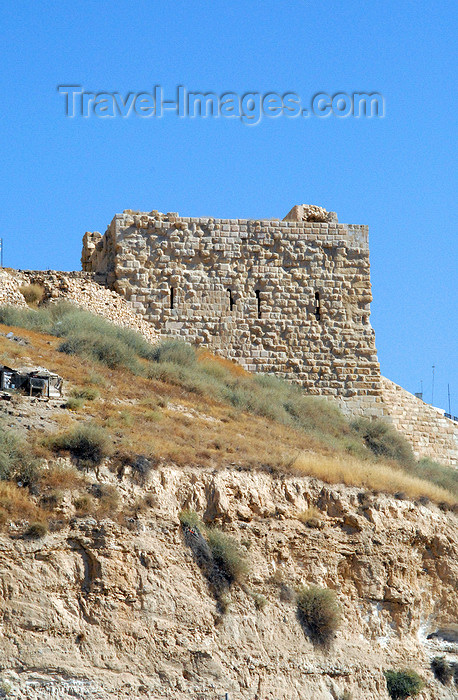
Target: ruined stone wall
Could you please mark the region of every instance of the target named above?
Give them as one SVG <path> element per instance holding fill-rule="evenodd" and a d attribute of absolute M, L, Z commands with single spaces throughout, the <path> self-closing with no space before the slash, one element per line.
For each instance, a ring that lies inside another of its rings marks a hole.
<path fill-rule="evenodd" d="M 411 444 L 417 457 L 429 457 L 444 464 L 458 466 L 458 423 L 445 417 L 440 410 L 427 404 L 390 380 L 382 377 L 382 395 L 389 417 L 395 428 L 405 436 Z"/>
<path fill-rule="evenodd" d="M 159 339 L 159 333 L 141 316 L 137 314 L 128 301 L 113 291 L 102 287 L 93 280 L 93 274 L 86 272 L 64 272 L 49 270 L 45 271 L 17 270 L 0 271 L 0 305 L 10 305 L 28 308 L 20 289 L 29 284 L 39 285 L 43 291 L 43 303 L 56 302 L 65 300 L 91 313 L 98 315 L 119 326 L 130 328 L 140 333 L 151 343 L 156 343 Z"/>
<path fill-rule="evenodd" d="M 142 213 L 128 210 L 114 218 L 103 237 L 98 234 L 86 234 L 82 260 L 85 270 L 93 272 L 97 280 L 113 288 L 131 302 L 133 307 L 165 335 L 172 335 L 193 343 L 204 344 L 253 371 L 276 373 L 303 384 L 309 393 L 330 395 L 344 400 L 353 412 L 382 413 L 380 378 L 373 331 L 369 320 L 371 299 L 367 226 L 338 224 L 335 215 L 325 217 L 327 221 L 306 220 L 302 206 L 291 211 L 288 221 L 197 218 L 180 217 L 176 214 Z"/>

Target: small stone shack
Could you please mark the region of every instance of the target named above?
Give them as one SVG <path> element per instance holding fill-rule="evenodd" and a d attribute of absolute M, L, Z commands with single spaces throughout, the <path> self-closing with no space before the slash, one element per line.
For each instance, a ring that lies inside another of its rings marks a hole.
<path fill-rule="evenodd" d="M 0 364 L 0 389 L 8 392 L 17 390 L 30 396 L 42 398 L 60 398 L 62 394 L 63 379 L 55 373 L 51 372 L 45 368 L 32 368 L 28 367 L 16 369 Z"/>

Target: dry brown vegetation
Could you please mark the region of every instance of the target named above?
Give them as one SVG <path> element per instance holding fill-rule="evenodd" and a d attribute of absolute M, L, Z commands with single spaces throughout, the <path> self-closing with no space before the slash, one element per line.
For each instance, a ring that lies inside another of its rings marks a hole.
<path fill-rule="evenodd" d="M 316 507 L 312 506 L 298 514 L 298 520 L 299 520 L 308 527 L 313 528 L 317 528 L 321 526 L 322 522 L 322 515 L 320 511 Z"/>
<path fill-rule="evenodd" d="M 373 491 L 380 491 L 393 494 L 401 493 L 410 498 L 415 499 L 426 497 L 433 501 L 453 504 L 457 501 L 451 493 L 433 484 L 406 473 L 399 468 L 380 462 L 363 461 L 352 458 L 335 455 L 331 457 L 315 454 L 302 454 L 292 463 L 292 470 L 298 474 L 312 476 L 331 484 L 342 484 L 361 487 Z"/>
<path fill-rule="evenodd" d="M 27 490 L 19 487 L 10 482 L 0 482 L 0 523 L 3 524 L 9 520 L 45 521 L 46 517 L 45 512 L 35 504 Z"/>
<path fill-rule="evenodd" d="M 20 287 L 19 290 L 22 294 L 27 304 L 33 308 L 37 307 L 39 303 L 43 300 L 44 294 L 44 288 L 39 285 L 35 284 L 28 284 Z"/>
<path fill-rule="evenodd" d="M 53 418 L 63 432 L 82 422 L 100 425 L 109 433 L 114 455 L 128 453 L 145 456 L 156 464 L 160 462 L 196 466 L 258 468 L 313 476 L 329 483 L 342 483 L 390 493 L 404 492 L 410 498 L 425 497 L 437 502 L 452 503 L 457 501 L 450 492 L 403 470 L 397 464 L 372 456 L 361 438 L 352 434 L 350 428 L 342 423 L 343 437 L 323 436 L 317 431 L 307 431 L 234 406 L 161 377 L 149 378 L 122 366 L 111 368 L 103 364 L 57 351 L 62 339 L 35 331 L 0 325 L 0 332 L 10 331 L 29 340 L 30 345 L 22 347 L 0 336 L 0 358 L 12 357 L 16 353 L 24 360 L 29 359 L 64 376 L 66 392 L 79 396 L 85 393 L 85 404 L 76 412 L 58 410 Z M 197 367 L 203 367 L 216 377 L 221 370 L 248 383 L 252 377 L 236 364 L 202 350 L 197 353 Z M 52 457 L 52 451 L 36 430 L 30 441 L 36 454 L 42 457 Z M 340 424 L 336 423 L 333 430 L 337 434 Z M 56 483 L 53 488 L 62 488 Z"/>

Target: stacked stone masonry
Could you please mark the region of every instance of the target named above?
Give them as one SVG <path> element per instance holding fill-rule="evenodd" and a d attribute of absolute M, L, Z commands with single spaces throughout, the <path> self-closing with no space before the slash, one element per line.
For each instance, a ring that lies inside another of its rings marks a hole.
<path fill-rule="evenodd" d="M 430 457 L 444 464 L 456 466 L 458 462 L 458 423 L 445 417 L 442 411 L 425 403 L 421 400 L 390 380 L 382 377 L 382 395 L 391 421 L 396 429 L 404 435 L 410 442 L 417 457 Z"/>
<path fill-rule="evenodd" d="M 302 384 L 309 393 L 333 396 L 354 413 L 382 414 L 380 371 L 370 319 L 371 286 L 367 226 L 340 224 L 335 214 L 318 207 L 299 205 L 292 209 L 284 221 L 179 217 L 176 213 L 162 214 L 156 211 L 146 213 L 129 210 L 115 216 L 104 235 L 97 232 L 85 234 L 82 261 L 84 270 L 94 273 L 97 281 L 113 289 L 130 301 L 133 307 L 163 335 L 172 335 L 193 343 L 205 345 L 252 371 L 275 373 Z"/>
<path fill-rule="evenodd" d="M 0 270 L 0 305 L 10 304 L 15 306 L 28 307 L 21 292 L 23 286 L 31 283 L 43 286 L 45 303 L 65 299 L 107 319 L 121 326 L 132 328 L 143 334 L 148 341 L 155 343 L 164 335 L 136 311 L 131 303 L 113 291 L 105 288 L 94 282 L 92 273 L 84 272 L 28 271 Z M 456 466 L 458 459 L 458 423 L 447 419 L 440 410 L 430 406 L 387 379 L 381 377 L 381 395 L 384 414 L 409 441 L 418 457 L 428 456 L 445 464 Z M 360 404 L 356 404 L 356 410 L 364 409 L 364 400 Z M 369 414 L 373 412 L 373 405 L 369 404 Z"/>

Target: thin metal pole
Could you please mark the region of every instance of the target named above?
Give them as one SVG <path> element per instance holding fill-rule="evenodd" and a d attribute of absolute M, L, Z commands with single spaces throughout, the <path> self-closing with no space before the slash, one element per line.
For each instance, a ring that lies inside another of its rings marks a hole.
<path fill-rule="evenodd" d="M 432 397 L 431 404 L 434 405 L 434 388 L 435 370 L 435 365 L 433 365 L 432 368 Z"/>
<path fill-rule="evenodd" d="M 3 238 L 0 238 L 0 267 L 3 268 Z"/>
<path fill-rule="evenodd" d="M 451 407 L 450 390 L 450 385 L 448 382 L 448 405 L 449 411 L 448 411 L 451 416 Z"/>

